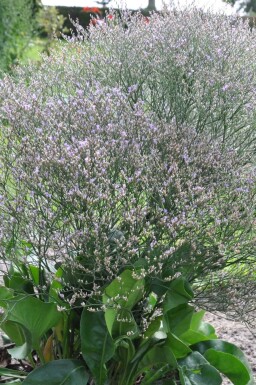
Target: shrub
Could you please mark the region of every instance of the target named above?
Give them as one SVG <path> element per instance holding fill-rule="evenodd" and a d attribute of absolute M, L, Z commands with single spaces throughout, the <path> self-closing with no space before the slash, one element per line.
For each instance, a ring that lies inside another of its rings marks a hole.
<path fill-rule="evenodd" d="M 248 263 L 254 267 L 253 257 L 255 252 L 255 174 L 253 170 L 254 140 L 255 65 L 253 60 L 254 32 L 250 33 L 245 25 L 233 19 L 192 11 L 180 13 L 152 14 L 150 21 L 145 21 L 139 14 L 132 16 L 125 11 L 121 19 L 114 15 L 103 25 L 84 30 L 77 25 L 78 36 L 70 39 L 36 69 L 33 65 L 16 70 L 14 77 L 5 76 L 0 85 L 1 115 L 0 183 L 1 205 L 1 257 L 11 261 L 34 259 L 40 268 L 44 267 L 50 272 L 60 265 L 64 268 L 69 302 L 74 305 L 79 297 L 88 300 L 102 285 L 111 281 L 127 267 L 141 268 L 140 275 L 167 282 L 180 274 L 194 284 L 199 303 L 203 294 L 206 299 L 223 287 L 222 298 L 228 298 L 231 309 L 237 309 L 237 299 L 233 300 L 226 289 L 234 284 L 235 272 Z M 243 274 L 243 295 L 255 296 L 255 279 L 248 268 Z M 229 285 L 222 284 L 224 273 Z M 238 60 L 238 51 L 243 61 Z"/>

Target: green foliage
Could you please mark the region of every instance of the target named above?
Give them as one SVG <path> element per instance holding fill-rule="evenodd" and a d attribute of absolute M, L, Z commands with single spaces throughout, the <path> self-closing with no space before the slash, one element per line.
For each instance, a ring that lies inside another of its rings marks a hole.
<path fill-rule="evenodd" d="M 52 385 L 86 385 L 88 382 L 89 376 L 84 365 L 82 361 L 76 360 L 67 360 L 63 360 L 53 361 L 38 368 L 28 375 L 26 379 L 21 383 L 24 385 L 43 385 L 47 384 Z"/>
<path fill-rule="evenodd" d="M 243 11 L 248 14 L 251 14 L 256 12 L 256 1 L 254 0 L 222 0 L 225 2 L 234 6 L 234 5 L 238 6 L 238 9 Z"/>
<path fill-rule="evenodd" d="M 53 46 L 55 38 L 61 37 L 61 34 L 69 32 L 69 31 L 64 25 L 66 18 L 61 14 L 59 12 L 57 8 L 52 6 L 42 6 L 36 16 L 36 21 L 39 31 L 40 35 L 44 37 L 44 45 L 43 50 L 49 54 L 50 52 L 50 48 Z"/>
<path fill-rule="evenodd" d="M 12 65 L 18 62 L 22 57 L 25 50 L 29 44 L 36 27 L 34 22 L 35 2 L 34 0 L 21 0 L 17 1 L 13 0 L 1 0 L 0 5 L 0 70 L 5 71 L 10 70 Z"/>
<path fill-rule="evenodd" d="M 25 359 L 33 365 L 35 357 L 31 355 L 32 346 L 40 365 L 27 375 L 24 371 L 11 370 L 7 368 L 0 370 L 0 374 L 20 381 L 23 385 L 42 385 L 46 383 L 50 385 L 84 385 L 88 383 L 96 385 L 133 385 L 138 383 L 142 385 L 158 384 L 187 385 L 220 385 L 222 381 L 220 373 L 224 374 L 236 385 L 254 385 L 253 378 L 247 361 L 240 349 L 232 344 L 217 339 L 213 327 L 202 320 L 204 312 L 196 312 L 192 303 L 193 293 L 190 286 L 182 277 L 176 278 L 169 282 L 164 293 L 158 297 L 154 290 L 158 288 L 155 282 L 146 280 L 140 270 L 125 270 L 108 285 L 98 288 L 98 294 L 90 298 L 84 305 L 73 309 L 66 307 L 61 313 L 56 310 L 56 298 L 48 302 L 46 293 L 25 296 L 23 292 L 19 293 L 11 289 L 3 288 L 1 302 L 3 310 L 2 327 L 11 340 L 18 345 L 17 330 L 21 332 L 23 345 L 9 350 L 10 354 L 21 360 Z M 28 269 L 34 282 L 36 292 L 37 275 L 33 265 L 29 265 Z M 18 279 L 18 274 L 13 271 L 12 280 Z M 66 352 L 67 336 L 70 350 Z M 60 295 L 63 288 L 62 283 L 58 288 Z M 152 302 L 152 296 L 159 299 Z M 71 327 L 73 338 L 69 335 Z M 57 270 L 56 277 L 61 275 Z M 26 349 L 25 345 L 31 348 Z"/>

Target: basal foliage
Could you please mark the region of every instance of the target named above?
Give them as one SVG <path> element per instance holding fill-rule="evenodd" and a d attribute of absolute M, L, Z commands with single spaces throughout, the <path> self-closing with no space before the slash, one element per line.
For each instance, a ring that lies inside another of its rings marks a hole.
<path fill-rule="evenodd" d="M 87 300 L 104 284 L 111 281 L 126 268 L 136 266 L 140 271 L 139 275 L 169 281 L 180 273 L 192 283 L 196 282 L 199 293 L 209 285 L 208 296 L 218 292 L 224 274 L 230 284 L 221 286 L 230 306 L 237 307 L 242 300 L 238 287 L 235 299 L 230 296 L 229 287 L 236 288 L 236 271 L 240 272 L 245 264 L 250 263 L 250 268 L 243 270 L 243 300 L 255 294 L 254 260 L 255 250 L 255 178 L 254 163 L 255 135 L 255 32 L 250 32 L 244 23 L 222 16 L 203 14 L 195 10 L 190 12 L 153 14 L 148 24 L 140 15 L 132 16 L 125 11 L 120 19 L 116 16 L 101 27 L 91 27 L 87 32 L 77 25 L 78 35 L 70 39 L 49 57 L 44 57 L 39 69 L 33 66 L 17 69 L 14 77 L 5 77 L 0 83 L 0 103 L 1 133 L 0 156 L 1 258 L 5 260 L 35 260 L 39 267 L 43 266 L 51 272 L 54 266 L 66 266 L 65 271 L 70 303 L 75 304 L 78 299 Z"/>

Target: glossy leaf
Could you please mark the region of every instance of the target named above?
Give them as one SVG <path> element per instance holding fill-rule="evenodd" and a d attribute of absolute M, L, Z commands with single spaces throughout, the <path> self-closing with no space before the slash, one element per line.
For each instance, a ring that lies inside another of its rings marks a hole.
<path fill-rule="evenodd" d="M 137 279 L 133 278 L 133 272 L 130 270 L 125 270 L 120 276 L 113 280 L 109 286 L 105 289 L 103 297 L 103 302 L 107 307 L 105 313 L 105 320 L 109 332 L 113 338 L 117 338 L 130 332 L 134 337 L 138 335 L 138 328 L 131 311 L 134 305 L 142 298 L 144 291 L 144 279 Z M 119 310 L 116 309 L 117 305 L 119 306 Z M 128 320 L 124 321 L 121 320 Z"/>
<path fill-rule="evenodd" d="M 30 275 L 35 285 L 39 285 L 40 283 L 40 271 L 39 267 L 33 265 L 29 265 L 29 269 Z"/>
<path fill-rule="evenodd" d="M 171 349 L 176 359 L 179 359 L 184 357 L 193 351 L 184 343 L 178 337 L 171 333 L 168 333 L 167 340 L 166 338 L 166 343 Z"/>
<path fill-rule="evenodd" d="M 145 282 L 144 279 L 134 279 L 132 270 L 125 270 L 120 276 L 113 280 L 108 287 L 104 290 L 103 300 L 104 304 L 111 303 L 113 299 L 114 304 L 118 304 L 124 308 L 131 310 L 136 303 L 141 299 L 143 295 Z M 115 297 L 119 296 L 119 298 Z"/>
<path fill-rule="evenodd" d="M 0 306 L 4 308 L 6 308 L 8 303 L 6 302 L 10 299 L 13 298 L 14 294 L 14 290 L 6 287 L 4 286 L 0 286 Z"/>
<path fill-rule="evenodd" d="M 253 384 L 253 379 L 252 373 L 247 360 L 243 353 L 239 348 L 232 344 L 221 340 L 212 340 L 199 343 L 190 347 L 194 350 L 197 350 L 215 367 L 222 373 L 226 375 L 235 385 L 249 385 Z"/>
<path fill-rule="evenodd" d="M 52 361 L 32 371 L 22 383 L 24 385 L 87 385 L 89 378 L 89 376 L 82 361 L 76 360 L 63 359 L 63 360 Z"/>
<path fill-rule="evenodd" d="M 183 359 L 178 360 L 179 370 L 179 374 L 182 385 L 222 385 L 222 379 L 218 371 L 214 367 L 210 365 L 207 361 L 199 352 L 193 352 Z"/>
<path fill-rule="evenodd" d="M 171 310 L 165 313 L 163 318 L 164 324 L 164 328 L 166 331 L 176 335 L 179 337 L 180 335 L 188 330 L 189 330 L 191 320 L 193 315 L 194 309 L 192 306 L 188 305 L 183 305 L 183 304 L 171 309 Z"/>
<path fill-rule="evenodd" d="M 47 303 L 43 302 L 36 298 L 32 297 L 20 297 L 15 300 L 11 300 L 9 303 L 9 308 L 7 316 L 10 321 L 16 322 L 20 324 L 26 328 L 31 334 L 32 345 L 35 349 L 39 346 L 40 342 L 40 338 L 50 329 L 58 323 L 61 317 L 61 313 L 57 311 L 57 306 L 52 303 Z"/>
<path fill-rule="evenodd" d="M 9 349 L 8 348 L 8 352 L 12 357 L 13 358 L 19 360 L 25 359 L 28 355 L 31 352 L 32 348 L 31 344 L 29 342 L 25 342 L 23 345 L 14 347 L 15 348 Z"/>
<path fill-rule="evenodd" d="M 32 283 L 30 280 L 23 277 L 18 273 L 14 273 L 9 279 L 8 283 L 8 287 L 18 293 L 23 293 L 34 294 L 34 288 Z"/>
<path fill-rule="evenodd" d="M 149 350 L 147 352 L 144 356 L 140 361 L 138 367 L 138 373 L 142 373 L 145 369 L 153 366 L 159 363 L 164 364 L 169 364 L 172 368 L 176 368 L 177 366 L 177 362 L 175 357 L 172 351 L 168 346 L 164 345 L 155 345 Z"/>
<path fill-rule="evenodd" d="M 24 327 L 23 327 L 19 324 L 15 322 L 7 320 L 2 320 L 1 321 L 1 328 L 6 334 L 10 339 L 13 342 L 17 345 L 22 345 L 25 341 L 26 339 L 24 333 Z M 3 319 L 5 318 L 6 319 L 6 316 L 4 315 Z"/>
<path fill-rule="evenodd" d="M 194 313 L 191 319 L 191 321 L 189 329 L 184 333 L 180 335 L 180 339 L 181 339 L 186 343 L 190 345 L 193 344 L 206 340 L 217 339 L 217 337 L 215 333 L 215 330 L 212 325 L 203 321 L 203 317 L 205 313 L 204 311 L 199 311 L 201 312 Z"/>
<path fill-rule="evenodd" d="M 186 280 L 182 277 L 180 277 L 171 282 L 170 286 L 166 294 L 165 299 L 163 305 L 164 313 L 168 312 L 169 310 L 173 309 L 178 306 L 183 304 L 187 304 L 192 298 L 193 300 L 193 292 L 190 286 Z"/>
<path fill-rule="evenodd" d="M 97 385 L 102 385 L 106 383 L 107 377 L 107 373 L 106 364 L 113 356 L 115 351 L 115 347 L 114 342 L 111 337 L 108 331 L 105 320 L 104 313 L 100 311 L 98 312 L 89 312 L 88 310 L 84 309 L 82 314 L 80 327 L 81 339 L 82 354 L 86 363 L 90 369 L 93 375 L 97 382 Z"/>
<path fill-rule="evenodd" d="M 123 336 L 130 335 L 132 339 L 133 338 L 138 337 L 139 333 L 139 330 L 133 315 L 131 311 L 127 309 L 124 308 L 119 310 L 109 309 L 105 312 L 105 319 L 108 330 L 113 339 L 115 339 Z"/>

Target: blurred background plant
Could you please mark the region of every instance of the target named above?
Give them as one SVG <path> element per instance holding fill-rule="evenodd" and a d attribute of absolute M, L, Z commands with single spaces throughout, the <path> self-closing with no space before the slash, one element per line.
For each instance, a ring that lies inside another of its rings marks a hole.
<path fill-rule="evenodd" d="M 23 56 L 24 52 L 27 48 L 36 29 L 35 16 L 39 4 L 33 0 L 22 0 L 18 1 L 12 0 L 2 0 L 0 3 L 0 70 L 5 71 L 10 70 L 12 65 L 18 62 L 19 59 Z"/>
<path fill-rule="evenodd" d="M 61 39 L 62 33 L 67 33 L 69 32 L 68 28 L 64 27 L 64 25 L 66 18 L 61 14 L 59 12 L 56 7 L 50 6 L 41 6 L 36 16 L 36 21 L 39 33 L 42 38 L 43 46 L 43 51 L 49 54 L 50 52 L 50 48 L 54 43 L 57 37 Z"/>
<path fill-rule="evenodd" d="M 19 63 L 26 63 L 29 59 L 40 60 L 40 52 L 46 52 L 48 55 L 50 47 L 54 45 L 55 38 L 60 38 L 62 32 L 68 33 L 68 29 L 64 27 L 65 17 L 59 13 L 56 7 L 47 7 L 43 6 L 40 0 L 22 0 L 18 1 L 12 0 L 2 0 L 0 3 L 0 70 L 4 72 L 12 70 L 13 66 Z"/>

